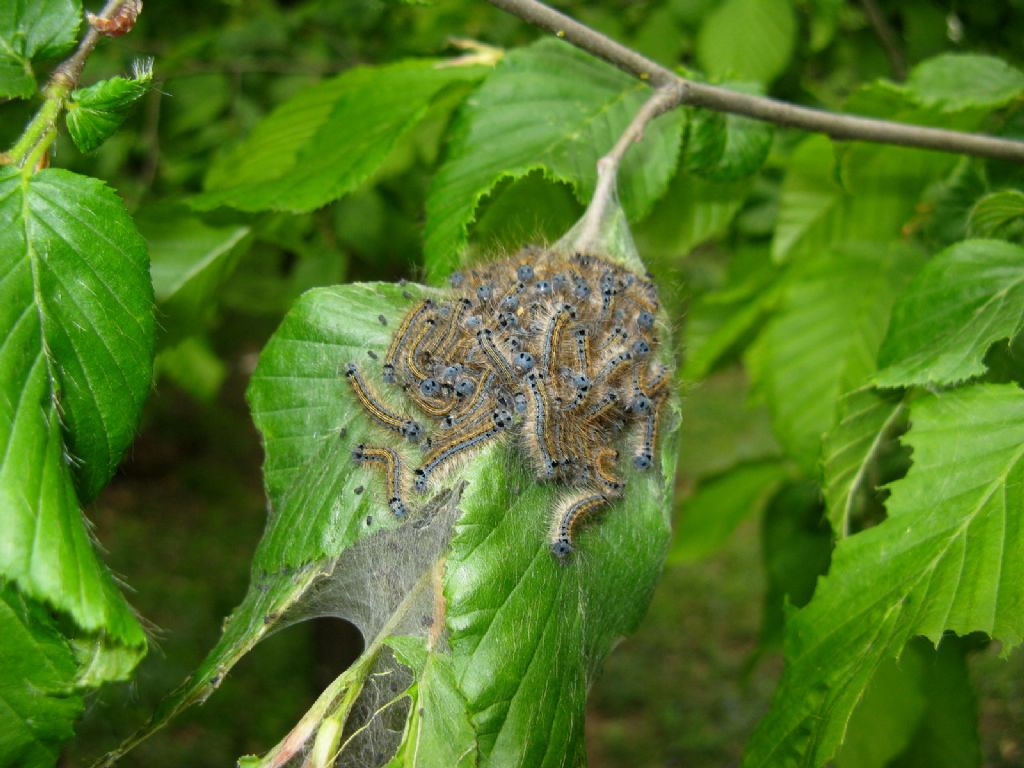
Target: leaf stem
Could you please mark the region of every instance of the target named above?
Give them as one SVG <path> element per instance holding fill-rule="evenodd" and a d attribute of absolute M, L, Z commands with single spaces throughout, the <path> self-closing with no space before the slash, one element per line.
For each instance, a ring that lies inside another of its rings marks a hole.
<path fill-rule="evenodd" d="M 71 56 L 56 67 L 43 91 L 45 101 L 7 154 L 6 162 L 17 165 L 27 174 L 31 173 L 42 156 L 49 148 L 56 136 L 56 123 L 66 103 L 67 97 L 76 88 L 88 57 L 99 42 L 101 34 L 91 23 L 88 30 Z M 128 0 L 108 0 L 98 16 L 108 18 L 116 13 Z"/>
<path fill-rule="evenodd" d="M 890 144 L 1024 163 L 1024 142 L 971 133 L 946 130 L 837 113 L 795 105 L 769 98 L 741 93 L 684 78 L 667 68 L 536 0 L 488 0 L 491 4 L 559 37 L 580 48 L 657 87 L 673 84 L 684 91 L 679 103 L 743 116 L 784 126 L 825 134 L 836 140 L 854 140 Z"/>
<path fill-rule="evenodd" d="M 646 125 L 655 118 L 679 105 L 686 94 L 684 90 L 672 82 L 658 87 L 636 114 L 611 150 L 597 161 L 597 181 L 594 193 L 574 238 L 574 250 L 585 253 L 591 252 L 598 245 L 603 225 L 612 206 L 617 205 L 617 177 L 620 164 L 627 150 L 642 138 Z"/>

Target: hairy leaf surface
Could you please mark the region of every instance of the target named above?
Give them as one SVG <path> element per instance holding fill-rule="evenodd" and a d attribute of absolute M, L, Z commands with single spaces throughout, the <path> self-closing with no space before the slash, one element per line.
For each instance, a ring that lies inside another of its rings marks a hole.
<path fill-rule="evenodd" d="M 899 656 L 912 636 L 923 635 L 936 644 L 945 632 L 984 632 L 1003 643 L 1005 653 L 1019 643 L 1024 633 L 1024 449 L 1024 392 L 1014 385 L 980 385 L 924 397 L 911 405 L 911 428 L 904 441 L 913 448 L 913 465 L 905 478 L 891 484 L 887 521 L 838 542 L 829 575 L 820 583 L 811 602 L 787 622 L 785 646 L 786 668 L 772 707 L 752 738 L 744 765 L 823 765 L 835 755 L 853 712 L 882 662 Z"/>
<path fill-rule="evenodd" d="M 953 384 L 985 373 L 984 355 L 994 342 L 1015 337 L 1024 322 L 1024 248 L 998 240 L 968 240 L 953 245 L 929 261 L 895 304 L 891 326 L 879 353 L 879 365 L 882 369 L 875 378 L 875 384 L 888 387 L 920 384 Z"/>
<path fill-rule="evenodd" d="M 543 40 L 533 45 L 510 52 L 466 103 L 458 119 L 448 158 L 434 179 L 428 196 L 425 232 L 425 256 L 428 275 L 436 280 L 457 267 L 478 203 L 502 178 L 521 176 L 541 168 L 551 177 L 571 183 L 581 202 L 589 199 L 596 183 L 596 161 L 610 150 L 650 93 L 649 87 L 608 65 L 559 41 Z M 623 203 L 631 221 L 642 217 L 665 191 L 676 166 L 684 117 L 678 109 L 647 126 L 643 142 L 632 148 L 623 161 L 618 183 Z"/>
<path fill-rule="evenodd" d="M 152 81 L 152 62 L 136 66 L 136 71 L 131 78 L 117 76 L 73 91 L 67 102 L 66 124 L 70 135 L 76 146 L 83 152 L 92 152 L 117 131 L 129 114 L 133 104 L 147 93 Z"/>
<path fill-rule="evenodd" d="M 109 641 L 141 652 L 145 644 L 140 626 L 93 549 L 80 508 L 108 481 L 131 438 L 150 385 L 153 348 L 153 317 L 146 248 L 119 198 L 100 182 L 60 170 L 45 170 L 27 179 L 14 170 L 0 171 L 0 372 L 0 443 L 5 457 L 0 469 L 0 574 L 35 599 L 68 613 L 85 632 L 105 634 Z"/>

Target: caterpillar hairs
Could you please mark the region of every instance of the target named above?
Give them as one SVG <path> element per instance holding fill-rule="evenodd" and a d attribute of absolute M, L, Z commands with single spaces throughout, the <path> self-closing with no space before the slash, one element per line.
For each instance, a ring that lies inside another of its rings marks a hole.
<path fill-rule="evenodd" d="M 620 457 L 629 471 L 647 471 L 655 464 L 660 409 L 667 397 L 668 371 L 655 363 L 660 342 L 656 334 L 657 290 L 649 280 L 603 258 L 587 254 L 564 255 L 529 246 L 515 256 L 451 275 L 448 298 L 417 301 L 399 322 L 383 360 L 381 380 L 402 389 L 430 426 L 421 463 L 410 472 L 394 449 L 361 447 L 354 459 L 383 466 L 391 511 L 400 516 L 406 513 L 406 475 L 417 493 L 427 493 L 437 476 L 452 471 L 470 455 L 497 441 L 510 440 L 539 481 L 561 485 L 570 491 L 552 513 L 549 547 L 556 560 L 565 563 L 578 547 L 576 538 L 582 523 L 627 493 Z M 357 401 L 377 426 L 419 444 L 426 432 L 417 420 L 393 412 L 372 389 L 353 363 L 344 369 Z"/>

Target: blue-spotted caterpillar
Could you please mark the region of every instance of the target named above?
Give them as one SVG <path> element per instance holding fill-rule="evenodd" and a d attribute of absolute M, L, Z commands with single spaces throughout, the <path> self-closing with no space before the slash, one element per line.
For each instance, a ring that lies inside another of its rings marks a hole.
<path fill-rule="evenodd" d="M 660 408 L 667 398 L 668 371 L 656 362 L 659 340 L 656 334 L 657 290 L 651 281 L 602 258 L 580 254 L 567 258 L 539 248 L 528 248 L 516 256 L 451 276 L 450 298 L 419 301 L 406 313 L 393 335 L 383 362 L 383 383 L 399 385 L 432 426 L 419 464 L 410 472 L 396 449 L 359 446 L 356 461 L 378 463 L 386 470 L 389 506 L 404 515 L 406 477 L 412 478 L 414 491 L 426 493 L 441 475 L 459 465 L 471 453 L 495 441 L 512 439 L 539 480 L 565 486 L 567 492 L 552 515 L 550 550 L 563 563 L 575 549 L 578 526 L 628 492 L 619 459 L 622 452 L 626 469 L 646 471 L 655 465 Z M 377 425 L 418 444 L 426 433 L 417 420 L 392 412 L 374 393 L 353 363 L 344 368 L 356 398 Z"/>

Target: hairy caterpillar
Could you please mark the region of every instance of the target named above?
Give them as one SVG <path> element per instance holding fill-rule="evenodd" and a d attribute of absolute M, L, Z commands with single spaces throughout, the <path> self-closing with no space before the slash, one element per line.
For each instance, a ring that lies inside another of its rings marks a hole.
<path fill-rule="evenodd" d="M 565 563 L 576 547 L 575 536 L 582 522 L 627 493 L 619 455 L 627 456 L 626 469 L 644 471 L 655 463 L 661 407 L 668 397 L 668 369 L 657 363 L 659 342 L 656 332 L 658 299 L 653 283 L 606 259 L 586 254 L 564 256 L 543 249 L 528 248 L 515 257 L 451 275 L 449 297 L 417 301 L 398 323 L 383 361 L 383 382 L 400 386 L 425 417 L 432 433 L 419 466 L 410 473 L 415 491 L 426 492 L 434 476 L 451 470 L 476 450 L 511 435 L 518 452 L 540 480 L 573 489 L 552 512 L 549 547 L 558 560 Z M 389 411 L 351 363 L 346 370 L 358 402 L 377 425 L 418 442 L 424 433 L 418 422 Z M 363 461 L 380 461 L 388 472 L 389 499 L 401 500 L 401 461 L 364 449 Z"/>

